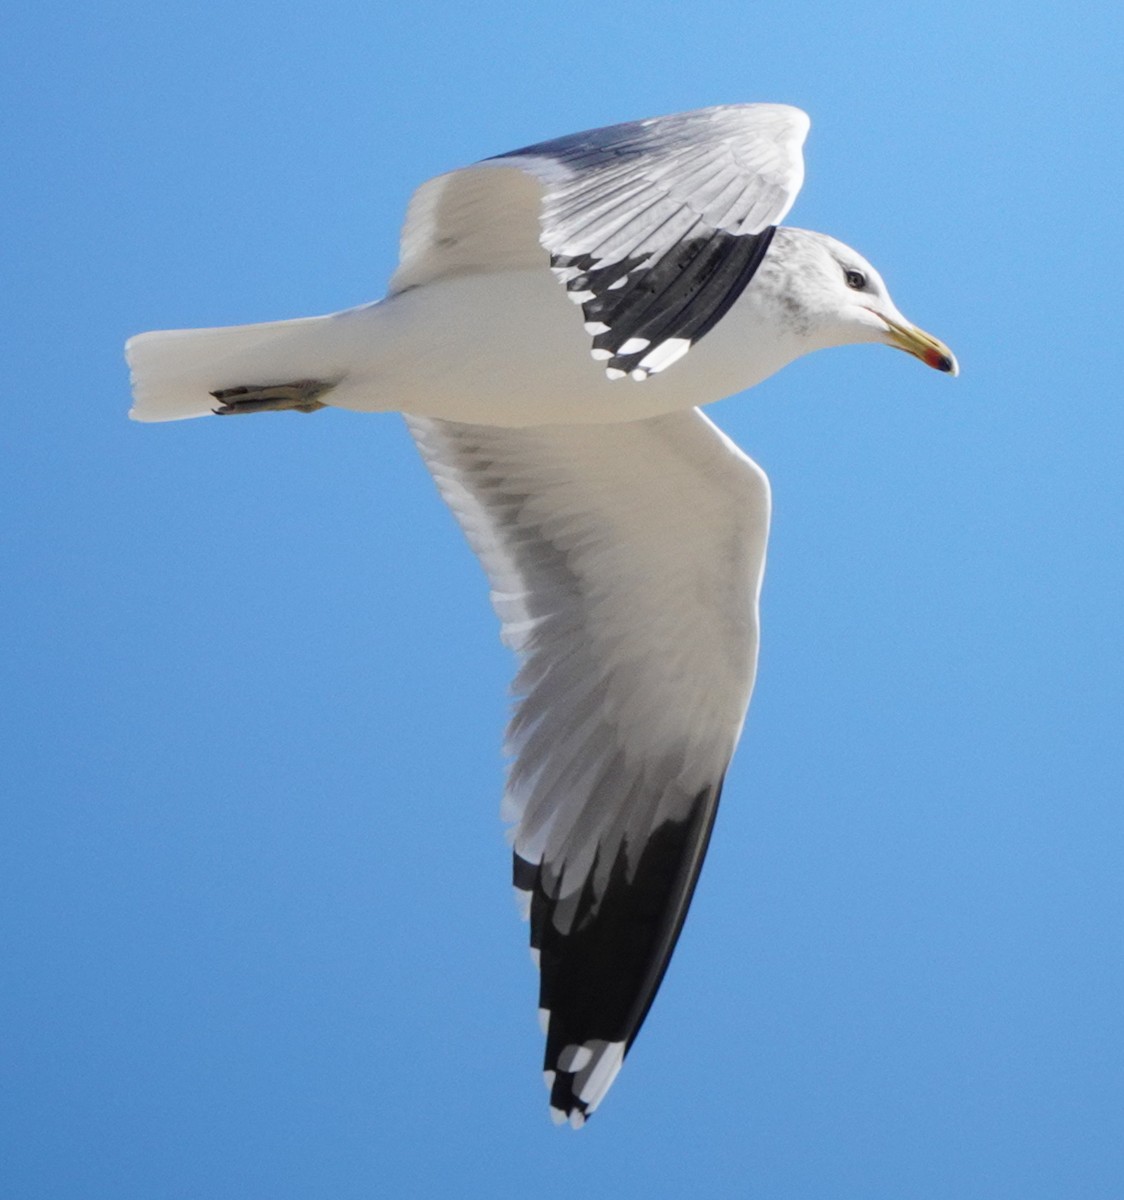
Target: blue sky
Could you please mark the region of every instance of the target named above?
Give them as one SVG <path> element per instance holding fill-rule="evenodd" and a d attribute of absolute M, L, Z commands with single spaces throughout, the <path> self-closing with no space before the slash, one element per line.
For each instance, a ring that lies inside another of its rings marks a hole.
<path fill-rule="evenodd" d="M 0 426 L 0 606 L 5 636 L 0 769 L 0 1182 L 19 1198 L 683 1197 L 842 1200 L 1102 1198 L 1124 1188 L 1121 460 L 1121 13 L 1093 3 L 1057 15 L 1020 5 L 745 3 L 272 5 L 17 5 L 7 17 L 0 53 L 0 189 L 5 418 Z M 953 346 L 963 370 L 957 381 L 870 346 L 815 355 L 710 414 L 770 472 L 775 499 L 759 685 L 690 920 L 656 1006 L 605 1107 L 579 1136 L 547 1121 L 532 970 L 512 904 L 498 808 L 509 661 L 499 644 L 482 577 L 396 418 L 336 413 L 143 427 L 130 424 L 122 341 L 142 329 L 276 319 L 342 308 L 382 294 L 407 196 L 427 176 L 531 141 L 618 120 L 743 99 L 787 101 L 811 112 L 807 184 L 789 221 L 844 238 L 880 267 L 902 311 Z"/>

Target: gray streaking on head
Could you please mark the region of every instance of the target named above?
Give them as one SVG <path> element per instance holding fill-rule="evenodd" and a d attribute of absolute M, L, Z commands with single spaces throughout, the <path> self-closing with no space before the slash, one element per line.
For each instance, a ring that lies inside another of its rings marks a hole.
<path fill-rule="evenodd" d="M 520 656 L 503 813 L 511 824 L 516 889 L 530 922 L 553 1116 L 578 1127 L 601 1102 L 647 1014 L 677 940 L 704 856 L 724 775 L 744 721 L 757 661 L 757 606 L 769 520 L 769 487 L 764 475 L 697 407 L 750 387 L 809 350 L 857 342 L 881 342 L 955 375 L 952 352 L 901 316 L 877 271 L 861 255 L 825 235 L 779 226 L 802 184 L 806 115 L 782 105 L 735 105 L 624 124 L 546 142 L 440 176 L 420 186 L 409 205 L 396 271 L 383 301 L 327 316 L 243 327 L 147 333 L 128 342 L 137 420 L 326 407 L 403 412 L 430 471 L 487 571 L 505 642 Z"/>

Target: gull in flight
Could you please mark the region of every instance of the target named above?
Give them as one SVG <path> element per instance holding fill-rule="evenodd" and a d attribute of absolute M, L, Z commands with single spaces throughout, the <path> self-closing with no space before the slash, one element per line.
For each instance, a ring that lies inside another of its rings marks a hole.
<path fill-rule="evenodd" d="M 767 477 L 697 407 L 753 386 L 804 353 L 866 341 L 902 349 L 942 372 L 958 372 L 952 352 L 898 312 L 879 274 L 860 254 L 826 235 L 780 225 L 802 184 L 807 115 L 784 105 L 748 104 L 717 107 L 612 126 L 533 145 L 435 178 L 419 187 L 408 206 L 397 268 L 381 301 L 325 316 L 239 327 L 143 333 L 128 342 L 137 421 L 335 407 L 403 413 L 424 460 L 487 573 L 504 641 L 519 657 L 502 814 L 511 824 L 514 874 L 539 972 L 546 1077 L 554 1119 L 579 1127 L 602 1101 L 648 1013 L 680 933 L 706 851 L 724 776 L 741 731 L 754 679 L 758 649 L 758 602 L 771 508 Z"/>

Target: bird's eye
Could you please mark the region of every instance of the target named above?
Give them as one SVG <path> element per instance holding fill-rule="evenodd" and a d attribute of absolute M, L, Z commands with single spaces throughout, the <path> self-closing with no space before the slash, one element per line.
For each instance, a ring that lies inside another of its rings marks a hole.
<path fill-rule="evenodd" d="M 846 285 L 851 289 L 860 291 L 866 288 L 867 284 L 867 279 L 864 273 L 856 269 L 848 269 L 844 271 Z"/>

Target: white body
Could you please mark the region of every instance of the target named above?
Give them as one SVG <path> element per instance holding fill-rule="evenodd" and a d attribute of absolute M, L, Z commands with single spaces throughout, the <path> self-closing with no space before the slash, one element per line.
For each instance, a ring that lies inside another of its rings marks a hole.
<path fill-rule="evenodd" d="M 472 423 L 514 426 L 631 421 L 695 407 L 701 396 L 718 399 L 754 385 L 810 348 L 789 326 L 776 326 L 765 290 L 750 284 L 722 322 L 679 363 L 639 384 L 628 379 L 610 380 L 588 351 L 589 338 L 575 309 L 550 273 L 540 268 L 440 279 L 374 303 L 327 316 L 211 330 L 159 331 L 130 339 L 127 353 L 134 377 L 135 420 L 160 421 L 207 415 L 216 407 L 210 392 L 241 384 L 305 378 L 337 381 L 324 400 L 333 406 L 361 411 L 393 411 Z"/>

